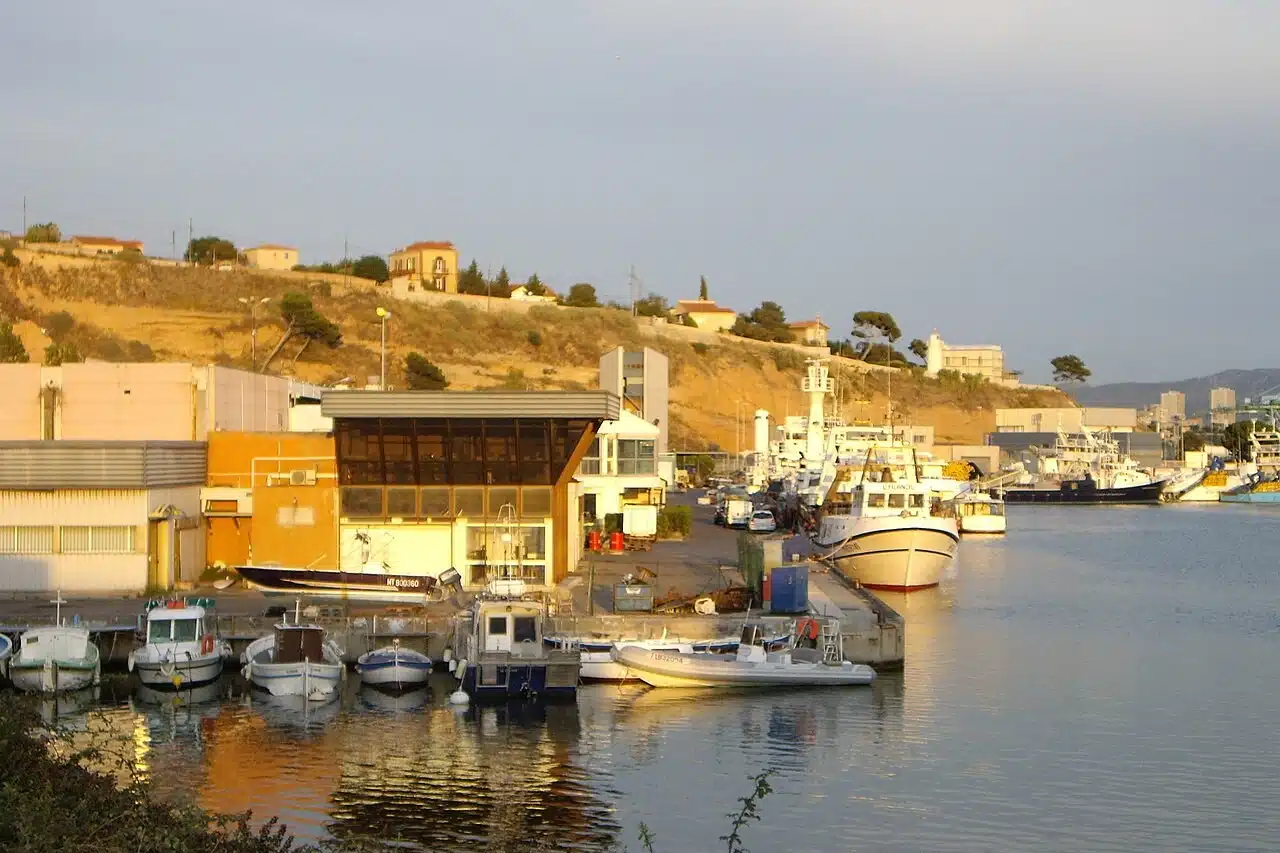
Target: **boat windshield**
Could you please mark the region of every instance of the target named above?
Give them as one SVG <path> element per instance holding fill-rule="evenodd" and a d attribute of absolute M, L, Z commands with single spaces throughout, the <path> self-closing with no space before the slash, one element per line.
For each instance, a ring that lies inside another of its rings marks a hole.
<path fill-rule="evenodd" d="M 185 619 L 173 620 L 174 629 L 173 634 L 173 639 L 178 642 L 193 642 L 197 639 L 198 633 L 198 620 L 193 618 L 191 619 Z"/>
<path fill-rule="evenodd" d="M 168 641 L 170 638 L 172 620 L 164 619 L 166 620 L 150 620 L 148 624 L 148 638 L 149 642 Z"/>
<path fill-rule="evenodd" d="M 536 619 L 531 616 L 516 616 L 513 621 L 513 640 L 516 642 L 536 642 L 537 638 Z"/>

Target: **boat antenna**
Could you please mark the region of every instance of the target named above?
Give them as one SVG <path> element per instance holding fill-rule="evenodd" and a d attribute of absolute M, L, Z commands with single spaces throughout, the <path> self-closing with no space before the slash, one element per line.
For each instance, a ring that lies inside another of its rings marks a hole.
<path fill-rule="evenodd" d="M 300 626 L 300 598 L 295 600 L 295 624 Z"/>
<path fill-rule="evenodd" d="M 55 604 L 56 608 L 55 615 L 55 625 L 62 626 L 60 614 L 61 605 L 67 603 L 62 597 L 60 589 L 56 593 L 56 598 L 50 602 Z"/>

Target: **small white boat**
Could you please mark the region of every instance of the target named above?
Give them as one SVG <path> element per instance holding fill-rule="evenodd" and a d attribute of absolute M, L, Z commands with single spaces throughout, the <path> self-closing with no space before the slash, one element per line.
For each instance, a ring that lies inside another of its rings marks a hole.
<path fill-rule="evenodd" d="M 60 607 L 65 602 L 59 594 L 53 602 L 57 607 L 54 625 L 29 629 L 20 635 L 18 652 L 9 660 L 9 677 L 14 686 L 20 690 L 33 693 L 63 693 L 82 689 L 100 683 L 100 653 L 87 628 L 61 625 Z"/>
<path fill-rule="evenodd" d="M 544 639 L 545 644 L 554 648 L 579 651 L 581 661 L 580 678 L 585 681 L 625 682 L 639 680 L 637 673 L 619 664 L 614 660 L 612 652 L 616 647 L 633 646 L 658 651 L 692 654 L 697 653 L 723 655 L 733 655 L 737 650 L 740 641 L 734 637 L 711 640 L 692 641 L 668 637 L 665 630 L 661 638 L 633 639 L 605 639 L 581 637 L 551 636 Z M 784 636 L 766 641 L 766 647 L 771 648 L 786 642 L 789 638 Z"/>
<path fill-rule="evenodd" d="M 845 661 L 842 654 L 842 638 L 837 621 L 807 617 L 798 621 L 792 644 L 787 648 L 774 652 L 766 651 L 763 627 L 752 622 L 745 625 L 736 656 L 692 653 L 674 653 L 633 646 L 621 646 L 613 651 L 614 661 L 636 673 L 641 680 L 654 687 L 707 688 L 718 687 L 845 686 L 870 684 L 876 676 L 872 667 Z"/>
<path fill-rule="evenodd" d="M 140 629 L 145 644 L 129 654 L 128 671 L 136 672 L 142 685 L 159 690 L 185 690 L 216 681 L 221 675 L 225 662 L 232 654 L 230 646 L 217 635 L 215 620 L 211 611 L 214 605 L 210 599 L 180 600 L 149 600 Z"/>
<path fill-rule="evenodd" d="M 13 642 L 6 634 L 0 634 L 0 677 L 7 677 L 8 663 L 13 651 Z"/>
<path fill-rule="evenodd" d="M 399 689 L 419 687 L 427 682 L 433 669 L 432 658 L 415 650 L 400 647 L 398 639 L 390 646 L 373 650 L 360 656 L 355 666 L 362 682 L 374 686 Z"/>
<path fill-rule="evenodd" d="M 326 701 L 333 698 L 346 671 L 340 647 L 325 636 L 324 628 L 313 624 L 301 624 L 296 611 L 294 624 L 283 621 L 275 626 L 273 633 L 252 642 L 242 654 L 243 675 L 253 684 L 266 690 L 274 696 L 297 696 L 309 701 Z"/>
<path fill-rule="evenodd" d="M 967 491 L 958 495 L 952 502 L 955 511 L 960 534 L 1004 534 L 1008 528 L 1004 500 L 983 491 Z"/>

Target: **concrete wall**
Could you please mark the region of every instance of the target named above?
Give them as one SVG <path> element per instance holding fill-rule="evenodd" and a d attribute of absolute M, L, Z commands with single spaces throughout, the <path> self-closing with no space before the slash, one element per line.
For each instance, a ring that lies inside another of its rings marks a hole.
<path fill-rule="evenodd" d="M 41 364 L 0 364 L 0 398 L 5 402 L 0 408 L 0 440 L 41 440 Z"/>

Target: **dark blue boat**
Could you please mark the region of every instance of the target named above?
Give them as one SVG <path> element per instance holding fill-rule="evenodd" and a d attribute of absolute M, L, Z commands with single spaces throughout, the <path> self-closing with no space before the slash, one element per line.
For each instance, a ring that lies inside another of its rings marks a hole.
<path fill-rule="evenodd" d="M 549 646 L 542 641 L 546 607 L 539 601 L 516 596 L 484 596 L 476 600 L 469 612 L 456 621 L 452 654 L 455 659 L 451 665 L 461 688 L 474 701 L 507 701 L 511 699 L 542 700 L 575 699 L 580 673 L 580 654 L 578 650 Z"/>

